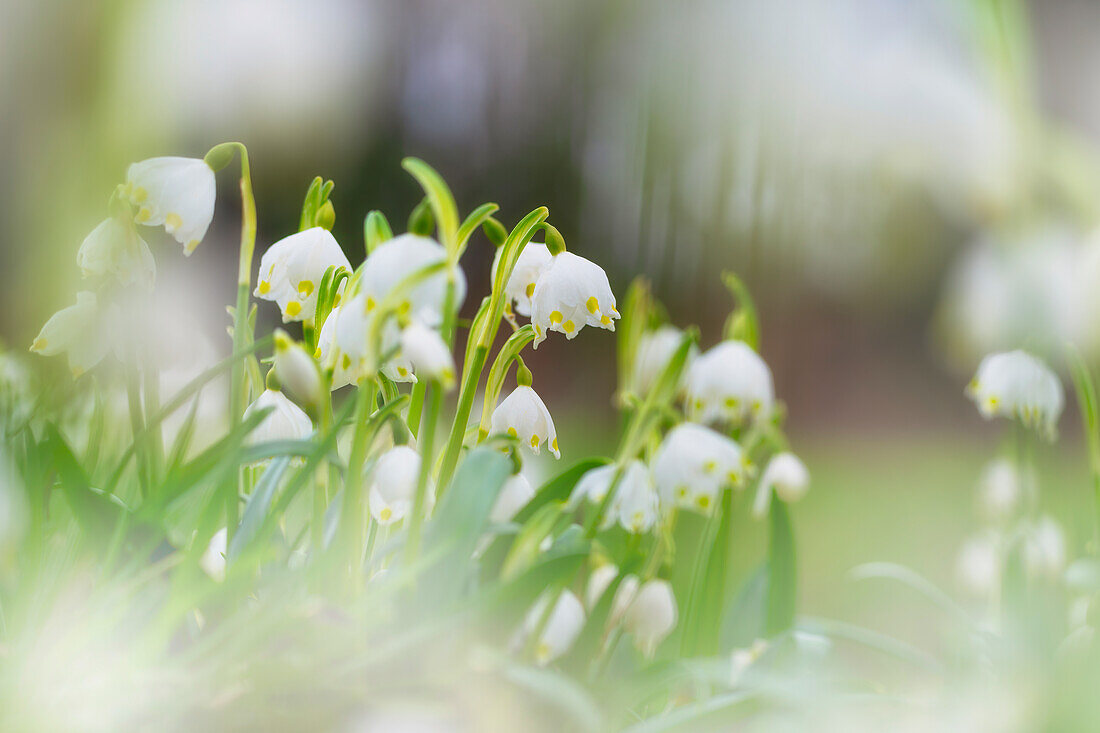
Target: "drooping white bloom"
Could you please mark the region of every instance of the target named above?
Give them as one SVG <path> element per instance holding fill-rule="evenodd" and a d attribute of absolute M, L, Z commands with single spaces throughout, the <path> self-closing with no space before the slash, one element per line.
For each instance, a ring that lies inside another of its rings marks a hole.
<path fill-rule="evenodd" d="M 990 520 L 997 521 L 1008 519 L 1015 513 L 1022 496 L 1022 479 L 1012 461 L 1002 458 L 996 458 L 988 463 L 982 473 L 978 489 L 978 502 L 980 511 Z"/>
<path fill-rule="evenodd" d="M 106 355 L 111 347 L 111 340 L 104 331 L 95 293 L 82 291 L 76 294 L 76 303 L 55 313 L 45 324 L 31 346 L 30 351 L 46 356 L 66 352 L 73 377 L 78 377 L 98 364 Z"/>
<path fill-rule="evenodd" d="M 327 269 L 331 266 L 342 267 L 349 271 L 353 268 L 332 233 L 322 227 L 317 226 L 286 237 L 271 245 L 261 258 L 258 281 L 254 293 L 256 297 L 277 303 L 282 313 L 283 321 L 312 321 L 316 310 L 318 288 Z"/>
<path fill-rule="evenodd" d="M 539 454 L 541 443 L 547 443 L 555 458 L 560 458 L 556 432 L 552 418 L 544 403 L 534 390 L 528 386 L 519 386 L 498 405 L 491 416 L 491 432 L 495 434 L 502 433 L 518 439 L 524 445 L 528 446 L 535 455 Z"/>
<path fill-rule="evenodd" d="M 591 571 L 585 590 L 585 605 L 591 611 L 597 604 L 614 579 L 618 576 L 619 568 L 611 563 L 605 563 Z"/>
<path fill-rule="evenodd" d="M 984 533 L 966 540 L 960 551 L 956 563 L 956 576 L 960 585 L 969 592 L 980 597 L 987 597 L 996 589 L 1000 582 L 1002 557 L 996 535 L 992 533 Z"/>
<path fill-rule="evenodd" d="M 336 343 L 336 329 L 342 306 L 336 305 L 325 320 L 318 336 L 318 344 L 315 356 L 321 365 L 333 369 L 331 389 L 335 390 L 347 385 L 356 383 L 362 375 L 360 370 L 361 362 L 359 358 L 354 359 L 348 354 L 339 349 Z"/>
<path fill-rule="evenodd" d="M 687 375 L 686 386 L 688 411 L 692 419 L 704 423 L 725 422 L 738 426 L 749 419 L 764 420 L 771 416 L 774 400 L 774 390 L 771 372 L 766 363 L 749 345 L 740 341 L 728 340 L 720 343 L 695 359 Z"/>
<path fill-rule="evenodd" d="M 331 337 L 340 355 L 340 365 L 323 363 L 342 367 L 353 380 L 363 376 L 367 369 L 368 344 L 373 318 L 367 307 L 368 296 L 360 293 L 330 313 L 325 325 L 333 323 Z M 413 383 L 417 381 L 411 362 L 400 353 L 400 333 L 395 319 L 389 318 L 382 326 L 380 351 L 375 358 L 386 358 L 379 369 L 391 381 Z M 329 347 L 327 343 L 322 356 L 330 360 Z"/>
<path fill-rule="evenodd" d="M 655 330 L 644 333 L 640 338 L 634 360 L 632 373 L 631 388 L 636 395 L 645 396 L 667 365 L 682 341 L 683 331 L 671 325 L 665 325 Z M 693 344 L 688 356 L 688 369 L 698 353 L 698 348 Z"/>
<path fill-rule="evenodd" d="M 502 523 L 510 521 L 521 509 L 526 506 L 535 495 L 535 491 L 525 476 L 521 473 L 517 473 L 506 479 L 489 514 L 489 521 L 495 523 Z"/>
<path fill-rule="evenodd" d="M 365 313 L 371 313 L 402 281 L 428 266 L 448 261 L 446 249 L 432 239 L 412 234 L 403 234 L 385 242 L 369 255 L 359 275 L 358 292 L 361 296 Z M 405 293 L 398 304 L 399 312 L 432 327 L 441 323 L 449 276 L 454 278 L 454 298 L 453 307 L 457 308 L 464 300 L 466 292 L 466 279 L 461 269 L 456 267 L 449 271 L 443 270 L 430 276 Z"/>
<path fill-rule="evenodd" d="M 633 574 L 627 574 L 622 579 L 617 587 L 612 602 L 608 622 L 612 626 L 617 625 L 623 618 L 636 597 L 639 589 L 640 582 L 637 576 Z"/>
<path fill-rule="evenodd" d="M 301 404 L 307 407 L 318 407 L 324 396 L 323 382 L 317 362 L 305 350 L 300 344 L 293 340 L 282 329 L 277 329 L 274 336 L 275 343 L 273 369 L 282 389 L 289 393 Z"/>
<path fill-rule="evenodd" d="M 665 437 L 652 462 L 652 474 L 664 505 L 707 511 L 713 507 L 721 489 L 728 485 L 740 489 L 753 468 L 737 442 L 706 427 L 692 423 L 682 423 L 671 430 Z"/>
<path fill-rule="evenodd" d="M 418 374 L 439 381 L 445 389 L 450 389 L 455 383 L 455 368 L 452 353 L 437 331 L 414 320 L 402 330 L 400 340 L 401 356 L 410 362 Z"/>
<path fill-rule="evenodd" d="M 216 194 L 215 172 L 201 159 L 178 157 L 156 157 L 132 164 L 128 169 L 126 182 L 123 191 L 133 205 L 139 207 L 135 219 L 139 223 L 154 226 L 164 225 L 166 231 L 184 246 L 184 253 L 190 255 L 205 236 L 213 217 Z"/>
<path fill-rule="evenodd" d="M 571 340 L 586 324 L 614 331 L 614 320 L 620 317 L 606 273 L 595 263 L 566 251 L 553 256 L 552 261 L 539 278 L 531 295 L 531 320 L 535 327 L 536 337 L 533 343 L 534 349 L 546 338 L 549 331 L 562 332 Z"/>
<path fill-rule="evenodd" d="M 988 419 L 997 416 L 1019 419 L 1025 426 L 1035 428 L 1052 439 L 1064 404 L 1063 388 L 1058 378 L 1041 360 L 1022 350 L 987 355 L 983 360 L 967 389 L 967 393 L 977 406 L 981 414 Z"/>
<path fill-rule="evenodd" d="M 369 496 L 370 513 L 380 524 L 390 524 L 401 520 L 412 510 L 421 464 L 421 457 L 414 449 L 406 445 L 393 447 L 381 456 L 375 466 Z M 427 497 L 434 497 L 434 490 L 429 479 L 427 490 Z"/>
<path fill-rule="evenodd" d="M 1024 559 L 1026 567 L 1031 573 L 1055 579 L 1061 575 L 1066 563 L 1066 540 L 1060 525 L 1050 516 L 1042 516 L 1029 528 L 1024 545 Z"/>
<path fill-rule="evenodd" d="M 515 312 L 523 316 L 530 317 L 532 312 L 532 297 L 538 280 L 551 263 L 553 258 L 545 244 L 531 242 L 524 247 L 505 286 L 505 293 L 510 302 L 515 302 Z M 498 248 L 492 265 L 491 276 L 495 283 L 502 248 Z"/>
<path fill-rule="evenodd" d="M 113 276 L 123 286 L 138 284 L 152 290 L 156 271 L 155 262 L 147 244 L 128 221 L 123 221 L 115 217 L 107 217 L 83 241 L 77 253 L 77 263 L 85 277 Z"/>
<path fill-rule="evenodd" d="M 791 452 L 781 452 L 771 458 L 762 475 L 754 502 L 753 514 L 757 519 L 766 516 L 769 508 L 773 489 L 780 500 L 789 503 L 796 501 L 804 495 L 809 485 L 809 473 L 803 462 Z"/>
<path fill-rule="evenodd" d="M 624 469 L 604 519 L 604 526 L 609 527 L 617 521 L 627 532 L 636 533 L 646 532 L 655 525 L 659 515 L 659 498 L 648 470 L 641 461 L 634 460 Z M 590 470 L 583 475 L 575 486 L 571 499 L 576 505 L 585 499 L 597 505 L 603 501 L 618 469 L 617 464 L 608 464 Z"/>
<path fill-rule="evenodd" d="M 585 621 L 585 612 L 580 600 L 570 590 L 564 590 L 559 595 L 548 617 L 534 648 L 535 661 L 540 665 L 546 665 L 565 654 L 572 646 L 583 628 Z M 549 602 L 549 595 L 543 594 L 530 610 L 524 620 L 522 638 L 528 638 L 537 631 Z"/>
<path fill-rule="evenodd" d="M 223 582 L 225 578 L 227 543 L 227 528 L 223 527 L 212 537 L 199 562 L 200 567 L 210 577 L 217 582 Z"/>
<path fill-rule="evenodd" d="M 249 435 L 247 442 L 251 445 L 288 440 L 300 440 L 308 438 L 313 433 L 313 425 L 307 414 L 280 391 L 266 389 L 246 410 L 244 414 L 245 420 L 258 411 L 268 408 L 274 408 Z"/>
<path fill-rule="evenodd" d="M 652 579 L 643 584 L 626 610 L 623 620 L 624 628 L 633 635 L 635 644 L 640 651 L 647 656 L 652 656 L 659 644 L 670 634 L 677 622 L 678 613 L 676 600 L 670 582 L 662 579 Z"/>

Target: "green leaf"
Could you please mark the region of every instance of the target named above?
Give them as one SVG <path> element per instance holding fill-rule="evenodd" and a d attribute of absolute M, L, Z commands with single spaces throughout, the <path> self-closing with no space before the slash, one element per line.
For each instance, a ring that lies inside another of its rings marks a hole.
<path fill-rule="evenodd" d="M 290 464 L 290 457 L 281 457 L 273 460 L 266 468 L 251 495 L 242 516 L 241 522 L 227 549 L 227 561 L 232 561 L 241 555 L 243 551 L 257 536 L 270 511 L 272 503 L 280 482 Z"/>
<path fill-rule="evenodd" d="M 56 471 L 61 489 L 81 529 L 90 537 L 97 540 L 103 539 L 119 520 L 124 510 L 122 503 L 107 494 L 92 489 L 88 478 L 58 429 L 53 423 L 46 423 L 46 441 L 48 445 L 53 467 Z"/>
<path fill-rule="evenodd" d="M 894 563 L 882 562 L 875 562 L 857 566 L 848 573 L 853 580 L 888 579 L 902 584 L 930 601 L 936 606 L 968 627 L 975 627 L 974 619 L 946 593 L 930 581 L 909 568 Z"/>
<path fill-rule="evenodd" d="M 453 196 L 449 188 L 438 173 L 425 162 L 417 158 L 409 157 L 402 160 L 402 165 L 419 183 L 426 195 L 439 228 L 442 242 L 449 252 L 455 255 L 458 249 L 457 234 L 459 226 L 457 207 Z"/>
<path fill-rule="evenodd" d="M 368 255 L 372 253 L 383 243 L 393 238 L 392 230 L 386 218 L 382 212 L 377 210 L 371 210 L 364 219 L 364 234 L 365 250 Z"/>
<path fill-rule="evenodd" d="M 754 641 L 765 636 L 769 573 L 767 562 L 762 562 L 743 584 L 736 599 L 726 613 L 722 627 L 720 652 L 728 653 L 735 649 L 747 647 Z"/>
<path fill-rule="evenodd" d="M 797 583 L 794 539 L 788 510 L 786 504 L 773 495 L 769 514 L 771 532 L 769 540 L 768 561 L 768 588 L 766 625 L 765 630 L 768 636 L 773 636 L 792 627 L 795 618 Z"/>
<path fill-rule="evenodd" d="M 492 214 L 496 212 L 500 207 L 494 203 L 487 203 L 480 206 L 468 215 L 459 228 L 457 234 L 457 244 L 459 255 L 464 251 L 469 239 L 476 230 L 491 218 Z"/>

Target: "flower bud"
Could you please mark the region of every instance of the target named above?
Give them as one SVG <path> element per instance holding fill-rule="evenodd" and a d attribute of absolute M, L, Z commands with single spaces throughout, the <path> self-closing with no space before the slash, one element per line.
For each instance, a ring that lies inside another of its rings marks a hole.
<path fill-rule="evenodd" d="M 277 328 L 275 335 L 274 373 L 282 388 L 289 393 L 304 406 L 310 409 L 315 409 L 319 407 L 324 396 L 324 390 L 321 374 L 316 362 L 299 343 L 293 341 L 285 331 Z"/>
<path fill-rule="evenodd" d="M 540 665 L 546 665 L 565 654 L 572 646 L 583 628 L 585 621 L 585 612 L 579 599 L 570 590 L 564 590 L 559 595 L 534 647 L 535 662 Z M 537 631 L 549 601 L 549 596 L 544 594 L 530 610 L 525 619 L 523 627 L 523 636 L 528 637 Z"/>
<path fill-rule="evenodd" d="M 625 613 L 623 620 L 624 628 L 633 635 L 636 647 L 644 654 L 651 657 L 659 645 L 675 627 L 678 617 L 676 600 L 670 583 L 662 578 L 648 581 L 641 586 Z"/>

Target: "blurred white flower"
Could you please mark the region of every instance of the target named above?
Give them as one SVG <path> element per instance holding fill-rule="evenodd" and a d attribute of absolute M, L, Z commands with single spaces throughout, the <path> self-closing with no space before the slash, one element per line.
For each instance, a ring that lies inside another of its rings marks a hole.
<path fill-rule="evenodd" d="M 256 297 L 277 303 L 282 313 L 283 321 L 313 321 L 317 303 L 318 288 L 327 269 L 331 266 L 342 267 L 350 273 L 352 269 L 350 263 L 332 234 L 322 227 L 318 226 L 288 236 L 271 245 L 264 253 L 261 259 L 257 285 L 253 293 Z M 339 286 L 342 292 L 346 281 Z"/>
<path fill-rule="evenodd" d="M 370 314 L 404 279 L 429 266 L 447 261 L 447 253 L 444 247 L 432 239 L 407 233 L 386 241 L 368 256 L 359 274 L 358 290 L 364 314 Z M 430 276 L 405 293 L 398 306 L 399 312 L 432 327 L 437 327 L 442 321 L 449 273 L 445 269 Z M 466 280 L 461 268 L 455 267 L 451 272 L 454 278 L 454 301 L 451 307 L 458 308 L 466 297 Z"/>
<path fill-rule="evenodd" d="M 396 446 L 385 453 L 379 458 L 374 468 L 369 496 L 370 514 L 381 524 L 389 524 L 402 520 L 412 508 L 421 465 L 421 457 L 414 449 L 406 445 Z M 429 499 L 435 495 L 430 479 L 426 492 Z"/>
<path fill-rule="evenodd" d="M 1057 422 L 1064 406 L 1063 387 L 1057 376 L 1040 360 L 1023 350 L 988 355 L 983 360 L 967 389 L 967 394 L 974 401 L 982 415 L 988 419 L 997 416 L 1018 419 L 1026 426 L 1035 428 L 1051 439 L 1055 435 Z"/>
<path fill-rule="evenodd" d="M 1067 553 L 1065 536 L 1059 524 L 1050 516 L 1042 516 L 1028 529 L 1024 545 L 1024 561 L 1027 568 L 1032 574 L 1056 579 L 1060 577 L 1066 565 Z"/>
<path fill-rule="evenodd" d="M 274 336 L 274 353 L 273 370 L 281 388 L 292 396 L 300 404 L 308 408 L 317 408 L 325 396 L 322 378 L 317 362 L 305 350 L 302 345 L 290 338 L 288 334 L 280 329 L 276 329 Z"/>
<path fill-rule="evenodd" d="M 570 649 L 583 628 L 586 616 L 580 600 L 570 590 L 563 590 L 558 597 L 552 609 L 534 648 L 535 661 L 540 665 L 545 665 L 560 657 Z M 537 631 L 549 601 L 549 596 L 544 593 L 525 616 L 522 638 L 528 638 Z"/>
<path fill-rule="evenodd" d="M 652 656 L 658 646 L 676 626 L 678 616 L 676 600 L 670 582 L 662 579 L 653 579 L 644 583 L 635 595 L 625 612 L 623 619 L 624 628 L 633 635 L 635 644 L 641 652 L 647 656 Z"/>
<path fill-rule="evenodd" d="M 166 231 L 184 246 L 184 253 L 190 255 L 203 239 L 213 218 L 216 195 L 215 173 L 202 159 L 178 157 L 156 157 L 132 164 L 127 171 L 127 180 L 123 190 L 131 203 L 139 208 L 134 221 L 151 226 L 163 225 Z"/>
<path fill-rule="evenodd" d="M 213 535 L 199 562 L 201 569 L 210 577 L 217 582 L 223 582 L 225 578 L 227 543 L 227 528 L 223 527 Z"/>
<path fill-rule="evenodd" d="M 1019 506 L 1022 495 L 1022 479 L 1012 461 L 1001 457 L 989 462 L 984 469 L 979 482 L 978 493 L 979 510 L 988 520 L 1001 521 L 1011 518 Z"/>
<path fill-rule="evenodd" d="M 535 327 L 536 337 L 533 343 L 534 349 L 545 340 L 549 331 L 562 332 L 571 340 L 586 325 L 615 330 L 614 320 L 620 317 L 606 273 L 595 263 L 565 250 L 553 257 L 551 262 L 539 278 L 532 293 L 531 320 Z"/>
<path fill-rule="evenodd" d="M 356 383 L 361 376 L 361 359 L 352 357 L 338 348 L 336 344 L 336 333 L 338 320 L 343 306 L 337 305 L 332 310 L 324 322 L 318 336 L 318 344 L 315 356 L 320 364 L 333 370 L 331 388 L 335 390 L 347 385 Z"/>
<path fill-rule="evenodd" d="M 694 423 L 683 423 L 673 428 L 665 437 L 652 460 L 652 473 L 663 503 L 668 507 L 675 506 L 707 512 L 713 507 L 721 489 L 728 485 L 741 489 L 752 468 L 741 448 L 735 441 L 708 428 Z"/>
<path fill-rule="evenodd" d="M 417 374 L 440 382 L 444 389 L 450 389 L 455 384 L 455 368 L 452 353 L 437 331 L 414 320 L 402 330 L 400 340 L 401 356 L 411 363 Z"/>
<path fill-rule="evenodd" d="M 774 390 L 771 372 L 764 360 L 745 342 L 726 340 L 696 358 L 687 374 L 686 387 L 688 411 L 691 419 L 706 423 L 724 422 L 739 426 L 749 419 L 766 421 L 773 410 Z"/>
<path fill-rule="evenodd" d="M 520 385 L 494 409 L 491 418 L 491 433 L 496 434 L 506 434 L 519 440 L 521 444 L 529 447 L 535 455 L 539 454 L 541 443 L 547 443 L 555 458 L 560 458 L 556 432 L 551 415 L 538 394 L 530 387 Z"/>
<path fill-rule="evenodd" d="M 102 317 L 95 293 L 81 290 L 76 296 L 76 303 L 55 313 L 46 323 L 30 347 L 31 351 L 46 356 L 67 352 L 70 369 L 74 377 L 78 377 L 97 365 L 107 354 L 112 346 L 112 340 L 103 328 Z"/>
<path fill-rule="evenodd" d="M 789 503 L 799 500 L 806 492 L 809 485 L 809 473 L 803 462 L 791 452 L 781 452 L 772 457 L 765 468 L 760 480 L 752 511 L 755 518 L 762 518 L 768 514 L 773 489 L 780 500 Z"/>
<path fill-rule="evenodd" d="M 660 502 L 649 471 L 641 461 L 633 460 L 625 467 L 607 512 L 603 519 L 604 527 L 609 527 L 617 521 L 626 531 L 633 533 L 646 532 L 656 524 L 659 514 Z M 603 501 L 618 468 L 617 464 L 608 464 L 587 471 L 578 481 L 572 493 L 571 503 L 575 505 L 585 500 L 598 504 Z"/>
<path fill-rule="evenodd" d="M 959 583 L 963 588 L 979 597 L 989 597 L 999 585 L 1001 573 L 1001 552 L 997 536 L 993 533 L 987 532 L 966 540 L 960 551 L 956 564 L 956 576 Z"/>
<path fill-rule="evenodd" d="M 489 520 L 493 523 L 502 523 L 510 521 L 521 509 L 526 506 L 535 495 L 535 491 L 525 476 L 521 473 L 517 473 L 506 479 L 489 514 Z"/>
<path fill-rule="evenodd" d="M 84 277 L 100 277 L 109 275 L 115 277 L 120 284 L 125 286 L 137 284 L 151 290 L 155 280 L 156 269 L 155 262 L 147 244 L 140 236 L 130 222 L 113 216 L 105 219 L 84 239 L 77 253 L 77 263 Z"/>
<path fill-rule="evenodd" d="M 749 648 L 735 649 L 731 655 L 731 671 L 730 684 L 735 687 L 739 685 L 748 669 L 768 650 L 768 642 L 762 639 L 756 639 Z"/>
<path fill-rule="evenodd" d="M 537 281 L 549 266 L 553 258 L 545 244 L 530 242 L 525 246 L 518 259 L 510 277 L 505 286 L 505 295 L 515 303 L 515 312 L 522 316 L 530 317 L 532 312 L 532 299 Z M 496 274 L 502 249 L 498 247 L 491 271 L 491 278 L 495 281 Z"/>
<path fill-rule="evenodd" d="M 644 333 L 639 341 L 633 364 L 631 389 L 637 396 L 645 396 L 667 365 L 682 341 L 683 331 L 671 325 L 665 325 L 655 330 Z M 692 362 L 698 354 L 698 347 L 692 344 L 685 373 L 689 371 Z"/>
<path fill-rule="evenodd" d="M 313 424 L 307 414 L 280 391 L 267 389 L 245 410 L 244 419 L 248 418 L 257 411 L 268 408 L 274 408 L 249 435 L 247 442 L 251 445 L 288 440 L 302 440 L 307 438 L 313 433 Z"/>
<path fill-rule="evenodd" d="M 590 612 L 595 607 L 604 593 L 619 573 L 619 568 L 611 563 L 605 563 L 591 571 L 585 590 L 585 603 Z"/>

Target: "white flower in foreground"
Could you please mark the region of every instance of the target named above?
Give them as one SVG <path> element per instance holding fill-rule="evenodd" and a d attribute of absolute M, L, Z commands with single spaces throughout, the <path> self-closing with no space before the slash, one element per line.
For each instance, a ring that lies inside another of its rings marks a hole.
<path fill-rule="evenodd" d="M 391 524 L 404 518 L 412 508 L 421 466 L 421 457 L 414 449 L 406 445 L 394 447 L 382 455 L 375 466 L 369 496 L 370 513 L 380 524 Z M 435 494 L 430 480 L 427 489 L 427 497 L 431 497 Z"/>
<path fill-rule="evenodd" d="M 803 462 L 791 452 L 781 452 L 772 457 L 765 468 L 760 480 L 753 508 L 753 515 L 757 518 L 762 518 L 768 513 L 773 489 L 780 500 L 789 503 L 796 501 L 806 493 L 809 485 L 809 473 Z"/>
<path fill-rule="evenodd" d="M 164 225 L 166 231 L 184 246 L 184 253 L 190 255 L 205 236 L 213 217 L 216 195 L 215 172 L 201 159 L 178 157 L 158 157 L 131 164 L 123 191 L 132 204 L 139 208 L 134 221 L 151 226 Z"/>
<path fill-rule="evenodd" d="M 665 325 L 655 330 L 644 333 L 640 338 L 634 360 L 632 373 L 631 388 L 636 395 L 643 396 L 648 393 L 677 350 L 683 338 L 683 331 L 673 326 Z M 690 368 L 691 363 L 698 354 L 698 348 L 693 345 L 689 353 L 686 373 Z"/>
<path fill-rule="evenodd" d="M 358 294 L 362 296 L 364 311 L 369 314 L 405 279 L 428 266 L 447 261 L 446 249 L 432 239 L 412 234 L 404 234 L 385 242 L 369 255 L 359 274 Z M 442 323 L 442 315 L 448 280 L 448 271 L 442 270 L 422 281 L 403 295 L 398 305 L 399 312 L 434 327 Z M 461 269 L 455 266 L 451 273 L 454 278 L 454 308 L 458 308 L 464 300 L 466 292 L 466 279 Z"/>
<path fill-rule="evenodd" d="M 585 591 L 585 605 L 591 611 L 597 604 L 614 579 L 618 576 L 619 568 L 611 563 L 606 563 L 592 570 L 589 576 Z"/>
<path fill-rule="evenodd" d="M 560 458 L 556 432 L 551 415 L 542 400 L 530 386 L 519 386 L 498 405 L 491 416 L 491 432 L 495 434 L 503 433 L 515 438 L 531 449 L 534 454 L 539 454 L 541 443 L 547 443 L 555 458 Z"/>
<path fill-rule="evenodd" d="M 594 263 L 565 250 L 554 257 L 537 282 L 532 292 L 531 320 L 535 327 L 536 337 L 533 343 L 534 349 L 546 338 L 549 331 L 562 332 L 571 340 L 586 324 L 614 331 L 614 320 L 620 317 L 605 271 Z"/>
<path fill-rule="evenodd" d="M 646 532 L 656 524 L 659 514 L 659 499 L 648 470 L 641 461 L 634 460 L 624 469 L 604 519 L 604 527 L 609 527 L 617 521 L 627 531 L 633 533 Z M 581 477 L 573 491 L 573 502 L 577 504 L 586 499 L 594 504 L 602 503 L 618 468 L 615 464 L 609 464 L 589 470 Z"/>
<path fill-rule="evenodd" d="M 290 394 L 301 404 L 308 408 L 319 406 L 324 396 L 324 388 L 320 371 L 317 363 L 300 344 L 293 340 L 282 329 L 276 329 L 274 336 L 275 345 L 273 367 L 274 373 L 282 389 Z"/>
<path fill-rule="evenodd" d="M 1050 516 L 1043 516 L 1038 519 L 1030 529 L 1025 540 L 1024 549 L 1024 559 L 1026 567 L 1031 573 L 1052 578 L 1058 578 L 1065 568 L 1067 553 L 1065 536 L 1059 524 Z"/>
<path fill-rule="evenodd" d="M 647 656 L 652 656 L 659 645 L 675 627 L 678 617 L 677 604 L 671 585 L 667 580 L 653 579 L 644 583 L 638 591 L 624 614 L 623 621 L 624 628 L 633 635 L 636 647 Z"/>
<path fill-rule="evenodd" d="M 78 377 L 98 364 L 107 354 L 112 343 L 103 330 L 101 316 L 95 293 L 82 291 L 76 294 L 76 303 L 55 313 L 45 324 L 31 346 L 30 351 L 46 356 L 66 352 L 73 377 Z"/>
<path fill-rule="evenodd" d="M 570 590 L 564 590 L 559 595 L 548 617 L 534 648 L 535 661 L 540 665 L 545 665 L 560 657 L 569 650 L 579 635 L 585 623 L 585 612 L 579 599 Z M 538 630 L 549 601 L 549 596 L 544 594 L 530 610 L 525 618 L 523 626 L 523 637 L 528 638 Z"/>
<path fill-rule="evenodd" d="M 445 389 L 450 389 L 455 383 L 455 367 L 452 353 L 437 331 L 424 325 L 416 320 L 402 330 L 400 338 L 401 356 L 412 364 L 417 374 L 440 382 Z"/>
<path fill-rule="evenodd" d="M 969 592 L 980 597 L 989 597 L 999 585 L 1001 573 L 1001 555 L 997 537 L 991 533 L 984 533 L 966 541 L 960 550 L 956 563 L 956 575 L 958 583 Z"/>
<path fill-rule="evenodd" d="M 351 272 L 351 265 L 338 243 L 329 231 L 318 226 L 297 233 L 284 238 L 270 246 L 261 258 L 258 281 L 254 293 L 256 297 L 277 303 L 282 313 L 283 321 L 313 321 L 317 303 L 318 288 L 327 269 L 331 266 L 342 267 Z"/>
<path fill-rule="evenodd" d="M 313 433 L 313 425 L 308 415 L 280 391 L 266 389 L 246 410 L 244 414 L 245 420 L 258 411 L 268 408 L 273 409 L 248 436 L 247 442 L 251 445 L 288 440 L 300 440 L 308 438 Z"/>
<path fill-rule="evenodd" d="M 535 495 L 535 491 L 528 480 L 521 472 L 513 475 L 506 479 L 489 514 L 489 521 L 495 523 L 502 523 L 510 521 L 516 514 L 528 504 Z"/>
<path fill-rule="evenodd" d="M 336 305 L 331 311 L 325 321 L 318 335 L 317 348 L 315 355 L 320 364 L 333 370 L 331 388 L 335 390 L 347 385 L 357 383 L 361 375 L 361 360 L 353 357 L 339 349 L 336 343 L 336 332 L 342 306 Z"/>
<path fill-rule="evenodd" d="M 739 426 L 749 419 L 764 420 L 771 416 L 774 400 L 774 390 L 771 372 L 764 360 L 745 342 L 728 340 L 722 342 L 695 359 L 687 375 L 686 387 L 688 411 L 692 419 L 703 423 L 724 422 Z"/>
<path fill-rule="evenodd" d="M 1054 437 L 1057 422 L 1064 406 L 1064 395 L 1062 385 L 1057 376 L 1042 361 L 1022 350 L 988 355 L 980 364 L 975 376 L 967 388 L 967 394 L 974 401 L 982 415 L 988 419 L 997 416 L 1020 419 L 1025 426 L 1035 428 L 1049 437 Z"/>
<path fill-rule="evenodd" d="M 721 491 L 726 485 L 741 488 L 753 468 L 741 448 L 735 441 L 708 428 L 694 423 L 684 423 L 675 427 L 666 435 L 652 461 L 651 471 L 664 505 L 707 511 L 713 507 Z"/>
<path fill-rule="evenodd" d="M 357 379 L 367 372 L 368 340 L 376 321 L 367 306 L 370 298 L 361 292 L 331 313 L 329 318 L 334 324 L 331 338 L 342 355 L 341 366 Z M 374 345 L 381 350 L 375 358 L 386 358 L 379 368 L 385 376 L 393 381 L 413 383 L 417 382 L 411 361 L 399 353 L 401 333 L 395 320 L 389 317 L 382 326 L 381 343 Z M 327 345 L 323 357 L 328 354 Z"/>
<path fill-rule="evenodd" d="M 551 263 L 553 258 L 545 244 L 530 242 L 523 249 L 505 286 L 505 293 L 509 300 L 515 302 L 515 312 L 522 316 L 530 316 L 532 312 L 532 297 L 538 280 Z M 495 280 L 502 248 L 498 248 L 491 270 L 491 279 Z"/>
<path fill-rule="evenodd" d="M 1011 460 L 1003 458 L 997 458 L 988 463 L 982 473 L 978 489 L 978 504 L 982 514 L 991 520 L 998 521 L 1010 518 L 1018 507 L 1023 493 L 1022 478 Z"/>
<path fill-rule="evenodd" d="M 83 241 L 77 253 L 77 263 L 85 277 L 113 276 L 123 286 L 138 284 L 152 290 L 156 271 L 155 262 L 147 244 L 128 221 L 123 221 L 115 217 L 109 217 L 101 222 Z"/>
<path fill-rule="evenodd" d="M 199 562 L 200 567 L 210 577 L 217 582 L 223 582 L 225 578 L 227 543 L 227 528 L 223 527 L 212 537 Z"/>

